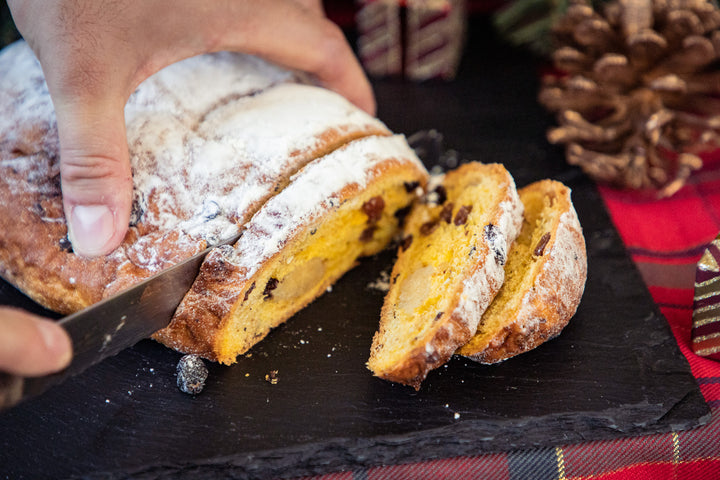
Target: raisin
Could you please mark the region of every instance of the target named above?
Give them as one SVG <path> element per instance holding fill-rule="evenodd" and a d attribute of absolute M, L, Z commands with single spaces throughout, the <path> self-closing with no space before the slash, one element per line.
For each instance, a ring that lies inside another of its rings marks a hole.
<path fill-rule="evenodd" d="M 452 219 L 452 211 L 455 205 L 451 202 L 446 204 L 443 208 L 440 213 L 440 219 L 444 220 L 447 224 L 451 223 Z"/>
<path fill-rule="evenodd" d="M 492 224 L 489 224 L 484 227 L 484 236 L 488 244 L 494 255 L 496 263 L 499 265 L 504 265 L 506 260 L 506 255 L 504 241 L 504 236 L 496 226 Z"/>
<path fill-rule="evenodd" d="M 254 289 L 256 285 L 255 282 L 253 282 L 246 292 L 244 296 L 243 302 L 248 300 L 249 296 Z"/>
<path fill-rule="evenodd" d="M 66 236 L 59 240 L 59 246 L 61 250 L 69 253 L 73 253 L 73 250 L 72 245 L 67 236 Z"/>
<path fill-rule="evenodd" d="M 375 225 L 371 225 L 363 230 L 359 238 L 360 242 L 368 242 L 372 240 L 373 239 L 374 233 L 377 228 Z"/>
<path fill-rule="evenodd" d="M 550 233 L 546 232 L 540 239 L 534 250 L 533 254 L 536 256 L 541 256 L 544 254 L 544 250 L 548 243 L 551 237 Z"/>
<path fill-rule="evenodd" d="M 144 213 L 144 209 L 142 207 L 140 198 L 134 198 L 132 203 L 129 224 L 130 227 L 136 226 L 140 221 Z"/>
<path fill-rule="evenodd" d="M 11 150 L 10 154 L 14 157 L 19 157 L 26 156 L 30 153 L 26 151 L 22 148 L 20 147 L 16 147 Z M 13 173 L 17 173 L 17 171 L 13 171 Z"/>
<path fill-rule="evenodd" d="M 182 392 L 193 395 L 197 395 L 203 390 L 208 374 L 208 370 L 203 361 L 198 355 L 194 354 L 183 355 L 177 365 L 177 386 Z"/>
<path fill-rule="evenodd" d="M 368 217 L 368 223 L 375 223 L 380 220 L 382 216 L 382 212 L 385 206 L 385 202 L 381 196 L 375 196 L 366 201 L 362 206 L 362 210 Z"/>
<path fill-rule="evenodd" d="M 438 224 L 438 220 L 431 220 L 421 225 L 420 229 L 420 233 L 423 235 L 428 235 L 430 234 L 437 228 Z"/>
<path fill-rule="evenodd" d="M 406 206 L 395 211 L 394 215 L 397 219 L 398 220 L 398 224 L 402 224 L 409 213 L 411 209 L 411 205 Z"/>
<path fill-rule="evenodd" d="M 434 192 L 437 196 L 436 204 L 440 205 L 444 204 L 447 199 L 447 192 L 444 186 L 440 185 L 438 185 L 434 190 Z"/>
<path fill-rule="evenodd" d="M 400 246 L 401 251 L 404 251 L 408 249 L 412 243 L 413 239 L 413 236 L 414 235 L 410 234 L 402 240 L 402 242 Z"/>
<path fill-rule="evenodd" d="M 278 279 L 273 277 L 271 277 L 268 281 L 263 292 L 264 298 L 265 300 L 273 298 L 272 297 L 272 291 L 276 289 L 279 283 Z"/>
<path fill-rule="evenodd" d="M 421 184 L 417 181 L 412 181 L 414 182 L 404 182 L 403 184 L 405 189 L 407 193 L 411 193 L 415 191 L 420 185 Z"/>
<path fill-rule="evenodd" d="M 434 322 L 438 321 L 442 316 L 444 312 L 440 311 L 442 312 L 438 312 L 436 316 L 433 321 Z"/>
<path fill-rule="evenodd" d="M 454 221 L 454 225 L 458 226 L 466 223 L 469 215 L 472 210 L 472 205 L 468 205 L 464 206 L 461 206 L 455 216 Z"/>

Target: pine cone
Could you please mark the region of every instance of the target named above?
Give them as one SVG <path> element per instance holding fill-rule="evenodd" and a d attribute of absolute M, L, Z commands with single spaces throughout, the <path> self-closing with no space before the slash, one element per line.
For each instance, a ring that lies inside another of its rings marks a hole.
<path fill-rule="evenodd" d="M 566 14 L 554 25 L 553 34 L 559 46 L 553 53 L 554 66 L 564 75 L 546 76 L 538 99 L 547 109 L 556 113 L 560 126 L 549 131 L 548 138 L 551 143 L 566 145 L 566 156 L 569 163 L 577 165 L 596 180 L 634 189 L 657 189 L 661 195 L 668 196 L 680 189 L 693 171 L 701 167 L 702 162 L 697 153 L 720 147 L 720 10 L 709 0 L 615 0 L 603 5 L 601 14 L 582 0 L 573 0 Z"/>

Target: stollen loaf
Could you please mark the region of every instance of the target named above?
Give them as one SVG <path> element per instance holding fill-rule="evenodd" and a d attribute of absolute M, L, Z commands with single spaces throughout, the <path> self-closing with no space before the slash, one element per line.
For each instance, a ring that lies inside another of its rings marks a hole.
<path fill-rule="evenodd" d="M 0 51 L 0 208 L 0 275 L 44 307 L 66 314 L 84 308 L 227 238 L 243 233 L 238 244 L 211 252 L 196 285 L 167 330 L 157 333 L 156 339 L 181 351 L 197 351 L 200 344 L 213 346 L 201 349 L 205 357 L 231 363 L 252 341 L 237 341 L 236 332 L 221 321 L 203 323 L 202 331 L 187 326 L 225 309 L 234 312 L 236 298 L 226 293 L 229 285 L 242 289 L 243 309 L 253 304 L 260 317 L 247 318 L 256 339 L 267 333 L 269 314 L 274 326 L 311 301 L 356 263 L 358 257 L 381 250 L 398 230 L 397 210 L 407 207 L 427 180 L 427 173 L 402 136 L 394 136 L 384 124 L 329 90 L 304 83 L 297 75 L 251 56 L 224 52 L 190 58 L 163 69 L 142 83 L 129 99 L 124 111 L 133 180 L 133 206 L 128 232 L 121 246 L 105 257 L 88 259 L 75 254 L 67 237 L 60 187 L 59 145 L 54 111 L 39 63 L 26 43 L 19 41 Z M 222 263 L 238 268 L 221 277 L 215 269 Z M 217 296 L 214 302 L 199 302 L 195 296 Z M 255 282 L 254 292 L 249 292 L 248 279 Z"/>

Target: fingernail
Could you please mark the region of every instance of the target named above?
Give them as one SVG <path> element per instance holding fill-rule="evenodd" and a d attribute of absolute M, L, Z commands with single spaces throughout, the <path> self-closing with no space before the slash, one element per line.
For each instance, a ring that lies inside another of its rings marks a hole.
<path fill-rule="evenodd" d="M 114 219 L 111 211 L 106 205 L 77 205 L 72 208 L 68 234 L 70 242 L 72 243 L 74 251 L 79 254 L 89 256 L 99 256 L 107 253 L 106 246 L 113 236 L 114 232 Z"/>
<path fill-rule="evenodd" d="M 52 360 L 51 362 L 58 370 L 64 368 L 70 363 L 72 356 L 72 348 L 68 337 L 61 327 L 49 321 L 43 320 L 37 321 L 37 327 L 43 340 L 48 356 Z"/>

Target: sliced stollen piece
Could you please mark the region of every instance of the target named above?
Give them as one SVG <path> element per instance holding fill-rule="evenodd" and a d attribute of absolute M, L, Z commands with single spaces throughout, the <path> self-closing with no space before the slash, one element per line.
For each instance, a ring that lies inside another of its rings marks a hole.
<path fill-rule="evenodd" d="M 230 364 L 279 325 L 324 292 L 338 278 L 355 265 L 359 256 L 377 253 L 397 234 L 401 215 L 417 197 L 417 187 L 426 185 L 427 172 L 401 135 L 368 137 L 357 140 L 309 164 L 293 176 L 288 186 L 265 204 L 246 225 L 242 236 L 235 245 L 219 247 L 209 253 L 194 284 L 179 307 L 170 325 L 156 334 L 155 339 L 179 351 L 198 354 L 208 359 Z"/>
<path fill-rule="evenodd" d="M 457 353 L 482 363 L 496 363 L 534 348 L 559 334 L 575 313 L 583 293 L 587 275 L 586 247 L 580 223 L 572 203 L 570 189 L 560 182 L 549 180 L 541 180 L 523 188 L 518 192 L 525 208 L 523 227 L 519 236 L 511 248 L 505 268 L 505 282 L 501 290 L 482 318 L 475 335 L 468 343 L 460 348 Z"/>
<path fill-rule="evenodd" d="M 512 177 L 501 164 L 468 163 L 446 174 L 441 183 L 426 195 L 426 201 L 415 206 L 407 218 L 403 241 L 390 277 L 390 288 L 384 300 L 379 328 L 374 337 L 367 366 L 378 377 L 419 388 L 429 371 L 445 363 L 457 349 L 472 337 L 483 313 L 502 285 L 507 250 L 520 231 L 522 220 L 522 207 Z"/>
<path fill-rule="evenodd" d="M 26 43 L 20 41 L 0 51 L 0 172 L 0 275 L 43 306 L 65 314 L 88 306 L 209 246 L 236 234 L 265 201 L 284 187 L 291 175 L 306 164 L 356 138 L 369 135 L 391 135 L 387 128 L 378 120 L 361 111 L 339 95 L 326 89 L 300 84 L 292 73 L 250 56 L 224 52 L 193 57 L 163 69 L 143 82 L 127 101 L 125 115 L 133 183 L 133 205 L 129 231 L 122 245 L 104 258 L 87 259 L 74 254 L 68 239 L 60 189 L 59 144 L 54 110 L 39 63 Z"/>

